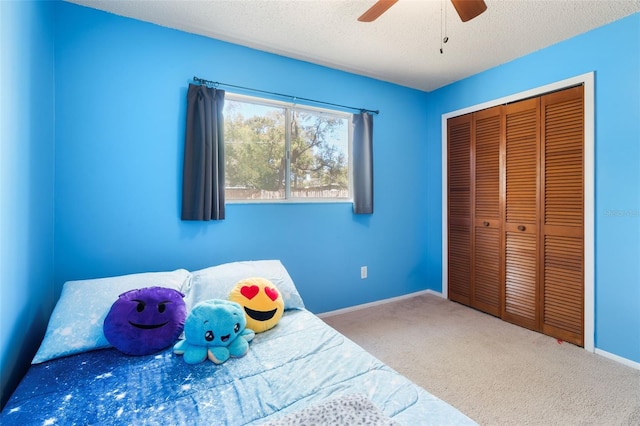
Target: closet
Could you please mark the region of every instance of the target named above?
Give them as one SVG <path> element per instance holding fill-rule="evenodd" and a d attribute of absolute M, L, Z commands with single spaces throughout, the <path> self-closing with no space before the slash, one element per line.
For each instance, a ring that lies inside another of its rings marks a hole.
<path fill-rule="evenodd" d="M 584 126 L 583 85 L 556 92 L 451 118 L 447 121 L 448 165 L 448 294 L 450 299 L 517 324 L 581 346 L 584 342 L 584 242 L 584 178 L 583 174 Z"/>

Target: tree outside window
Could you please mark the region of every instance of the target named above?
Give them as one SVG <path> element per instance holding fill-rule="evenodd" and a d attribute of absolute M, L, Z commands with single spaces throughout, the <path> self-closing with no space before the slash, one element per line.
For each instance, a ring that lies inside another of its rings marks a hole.
<path fill-rule="evenodd" d="M 225 196 L 228 201 L 249 200 L 287 200 L 308 201 L 347 200 L 351 199 L 350 188 L 349 155 L 351 142 L 350 114 L 292 105 L 254 98 L 227 94 L 225 101 L 224 117 L 225 133 L 225 163 L 226 185 Z"/>

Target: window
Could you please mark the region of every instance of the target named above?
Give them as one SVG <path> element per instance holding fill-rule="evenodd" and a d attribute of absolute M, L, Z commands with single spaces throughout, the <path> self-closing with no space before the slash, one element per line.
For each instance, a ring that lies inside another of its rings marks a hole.
<path fill-rule="evenodd" d="M 351 201 L 351 183 L 350 158 L 352 133 L 351 128 L 351 114 L 227 93 L 225 97 L 224 118 L 225 156 L 225 197 L 227 201 Z"/>

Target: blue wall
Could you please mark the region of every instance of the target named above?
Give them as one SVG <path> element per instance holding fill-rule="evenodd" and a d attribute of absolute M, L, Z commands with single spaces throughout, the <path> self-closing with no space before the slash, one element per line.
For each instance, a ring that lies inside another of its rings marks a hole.
<path fill-rule="evenodd" d="M 0 407 L 4 405 L 14 387 L 22 377 L 39 343 L 55 300 L 53 281 L 54 259 L 53 215 L 54 167 L 54 84 L 53 3 L 43 3 L 0 1 L 0 224 Z"/>
<path fill-rule="evenodd" d="M 0 223 L 2 250 L 0 257 L 1 285 L 0 340 L 3 404 L 31 360 L 63 281 L 153 270 L 194 269 L 237 259 L 279 258 L 287 266 L 310 310 L 320 312 L 427 289 L 441 290 L 441 188 L 440 115 L 454 110 L 596 70 L 596 347 L 640 363 L 640 216 L 640 159 L 639 14 L 635 15 L 428 94 L 382 82 L 65 3 L 0 1 L 2 54 Z M 228 205 L 226 221 L 205 223 L 179 221 L 180 184 L 186 88 L 192 76 L 382 111 L 375 119 L 375 215 L 353 216 L 350 204 Z M 369 266 L 369 279 L 358 278 L 361 265 Z"/>
<path fill-rule="evenodd" d="M 441 115 L 453 111 L 589 72 L 595 71 L 595 238 L 596 242 L 595 289 L 595 344 L 597 348 L 640 363 L 640 245 L 640 13 L 626 18 L 448 86 L 428 94 L 428 145 L 426 158 L 431 159 L 428 168 L 433 174 L 427 184 L 427 192 L 430 205 L 424 264 L 439 265 L 442 259 L 440 230 L 441 222 Z M 440 270 L 433 269 L 434 273 L 441 274 Z"/>
<path fill-rule="evenodd" d="M 58 6 L 56 33 L 56 285 L 68 280 L 142 271 L 181 268 L 192 270 L 232 260 L 280 258 L 294 279 L 308 307 L 317 313 L 425 289 L 429 284 L 420 261 L 425 226 L 422 214 L 427 172 L 421 164 L 426 152 L 426 93 L 306 63 L 61 2 Z M 182 222 L 179 217 L 186 94 L 188 84 L 193 76 L 330 102 L 381 110 L 375 118 L 375 215 L 355 216 L 351 204 L 227 205 L 226 221 L 206 223 Z M 369 279 L 360 280 L 361 265 L 368 265 Z"/>

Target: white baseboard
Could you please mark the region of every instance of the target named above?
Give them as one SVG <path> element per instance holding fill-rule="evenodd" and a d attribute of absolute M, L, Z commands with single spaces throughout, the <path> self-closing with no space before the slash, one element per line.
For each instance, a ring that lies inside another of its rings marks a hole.
<path fill-rule="evenodd" d="M 336 310 L 316 314 L 319 318 L 324 318 L 355 311 L 370 307 L 406 299 L 420 295 L 425 294 L 430 294 L 435 295 L 439 297 L 443 297 L 442 293 L 432 290 L 428 289 L 399 296 L 367 303 L 353 306 Z"/>
<path fill-rule="evenodd" d="M 635 369 L 640 370 L 640 363 L 631 360 L 614 354 L 608 352 L 597 348 L 595 348 L 594 353 L 617 362 Z"/>

